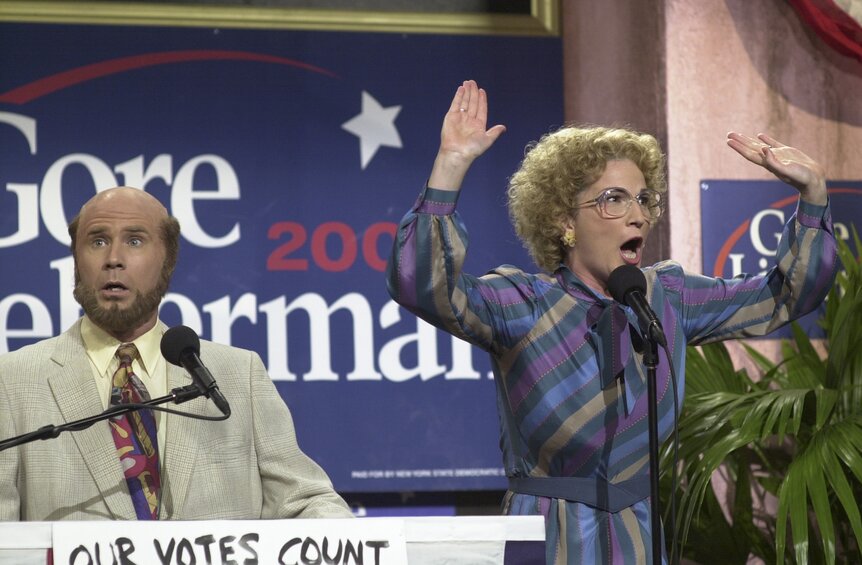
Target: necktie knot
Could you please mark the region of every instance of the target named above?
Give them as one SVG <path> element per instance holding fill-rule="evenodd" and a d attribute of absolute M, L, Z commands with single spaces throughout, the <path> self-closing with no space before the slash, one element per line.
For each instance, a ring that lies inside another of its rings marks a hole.
<path fill-rule="evenodd" d="M 117 396 L 126 385 L 130 378 L 133 374 L 132 363 L 138 356 L 138 352 L 136 346 L 132 343 L 123 343 L 116 350 L 115 355 L 119 361 L 119 365 L 114 373 L 112 381 L 113 390 L 112 391 L 112 403 L 118 403 L 118 398 Z"/>
<path fill-rule="evenodd" d="M 123 343 L 116 349 L 115 355 L 123 365 L 130 366 L 132 362 L 138 357 L 138 351 L 134 343 Z"/>

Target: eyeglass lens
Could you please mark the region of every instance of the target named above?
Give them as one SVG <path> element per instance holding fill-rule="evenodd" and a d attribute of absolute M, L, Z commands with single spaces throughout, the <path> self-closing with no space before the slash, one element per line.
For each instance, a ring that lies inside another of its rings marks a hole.
<path fill-rule="evenodd" d="M 600 200 L 606 214 L 611 217 L 619 217 L 624 215 L 629 209 L 633 200 L 637 200 L 645 214 L 651 217 L 656 218 L 661 215 L 661 201 L 660 194 L 651 190 L 645 190 L 640 192 L 637 197 L 633 197 L 628 191 L 620 188 L 611 188 L 602 193 Z"/>

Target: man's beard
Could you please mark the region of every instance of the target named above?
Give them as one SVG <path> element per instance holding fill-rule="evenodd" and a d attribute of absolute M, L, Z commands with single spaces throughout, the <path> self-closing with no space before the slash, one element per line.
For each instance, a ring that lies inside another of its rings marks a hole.
<path fill-rule="evenodd" d="M 126 309 L 120 309 L 119 305 L 115 303 L 108 307 L 99 306 L 97 295 L 97 291 L 91 287 L 87 287 L 79 280 L 74 289 L 74 297 L 81 306 L 86 314 L 95 325 L 111 334 L 121 334 L 138 327 L 145 322 L 157 311 L 162 298 L 167 290 L 167 286 L 161 279 L 158 285 L 147 293 L 136 291 L 132 302 Z"/>

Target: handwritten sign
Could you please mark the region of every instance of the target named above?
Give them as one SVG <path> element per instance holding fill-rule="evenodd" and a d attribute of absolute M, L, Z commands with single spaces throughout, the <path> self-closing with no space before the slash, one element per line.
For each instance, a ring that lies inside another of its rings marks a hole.
<path fill-rule="evenodd" d="M 342 520 L 197 521 L 161 522 L 65 522 L 55 524 L 53 531 L 54 563 L 58 565 L 91 565 L 111 563 L 119 565 L 252 565 L 259 564 L 298 565 L 326 563 L 349 565 L 392 565 L 408 563 L 403 521 L 395 519 L 372 519 Z"/>

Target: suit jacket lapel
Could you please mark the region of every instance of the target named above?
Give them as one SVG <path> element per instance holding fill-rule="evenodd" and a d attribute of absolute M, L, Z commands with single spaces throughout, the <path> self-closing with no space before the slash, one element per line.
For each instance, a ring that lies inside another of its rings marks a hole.
<path fill-rule="evenodd" d="M 172 414 L 166 414 L 164 421 L 166 426 L 162 480 L 163 491 L 161 519 L 169 519 L 183 514 L 183 509 L 199 450 L 199 443 L 194 439 L 199 437 L 197 430 L 201 425 L 201 421 Z M 191 384 L 191 379 L 184 369 L 167 363 L 167 381 L 168 391 Z M 205 414 L 206 399 L 201 397 L 179 405 L 168 405 L 181 411 L 194 414 Z"/>
<path fill-rule="evenodd" d="M 47 380 L 65 421 L 69 422 L 99 414 L 103 409 L 80 334 L 80 321 L 59 337 L 56 348 L 50 359 L 60 367 L 58 371 Z M 71 432 L 77 447 L 107 507 L 115 519 L 137 519 L 107 420 L 101 421 L 84 430 Z"/>

